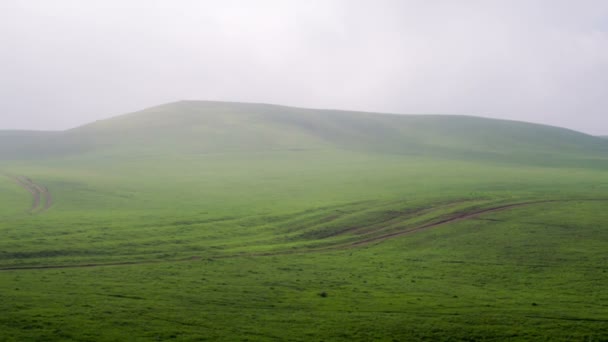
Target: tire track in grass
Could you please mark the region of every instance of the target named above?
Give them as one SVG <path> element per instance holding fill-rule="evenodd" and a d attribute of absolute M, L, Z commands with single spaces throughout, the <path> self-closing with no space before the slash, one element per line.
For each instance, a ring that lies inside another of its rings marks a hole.
<path fill-rule="evenodd" d="M 299 254 L 303 254 L 341 250 L 365 246 L 377 242 L 379 243 L 385 240 L 415 233 L 447 224 L 475 218 L 481 215 L 490 213 L 503 211 L 514 208 L 546 203 L 586 201 L 608 201 L 608 199 L 559 199 L 555 200 L 542 200 L 514 203 L 508 204 L 456 214 L 442 220 L 429 223 L 410 229 L 398 232 L 383 235 L 352 242 L 339 244 L 318 248 L 312 248 L 301 250 L 294 250 L 254 253 L 246 253 L 210 256 L 206 259 L 217 259 L 239 257 L 255 257 Z M 67 265 L 49 265 L 27 266 L 12 266 L 0 268 L 0 271 L 48 270 L 54 269 L 81 268 L 124 266 L 167 263 L 186 262 L 196 261 L 202 259 L 198 255 L 183 259 L 165 260 L 129 261 L 107 263 L 94 263 Z"/>
<path fill-rule="evenodd" d="M 43 265 L 21 266 L 11 266 L 3 268 L 0 268 L 0 272 L 3 271 L 12 271 L 35 270 L 49 270 L 56 269 L 79 268 L 91 268 L 95 267 L 116 266 L 124 266 L 139 265 L 154 264 L 169 263 L 186 262 L 200 260 L 201 258 L 197 256 L 185 258 L 184 259 L 164 260 L 154 260 L 132 261 L 128 261 L 108 263 L 88 263 L 84 264 L 64 265 Z"/>
<path fill-rule="evenodd" d="M 570 202 L 574 202 L 578 201 L 587 202 L 599 201 L 603 202 L 608 200 L 604 198 L 591 198 L 583 199 L 579 198 L 577 199 L 559 199 L 539 200 L 506 204 L 487 208 L 456 213 L 447 218 L 400 231 L 367 238 L 363 235 L 360 240 L 342 243 L 321 247 L 296 250 L 289 250 L 272 252 L 250 253 L 243 253 L 235 255 L 220 256 L 219 258 L 223 257 L 248 256 L 267 256 L 297 254 L 305 254 L 318 252 L 333 251 L 361 247 L 374 243 L 380 243 L 386 240 L 416 233 L 448 224 L 475 218 L 484 214 L 503 211 L 514 208 L 547 203 Z"/>
<path fill-rule="evenodd" d="M 538 201 L 533 201 L 510 204 L 468 212 L 460 213 L 445 219 L 435 222 L 428 223 L 411 229 L 382 235 L 366 239 L 352 243 L 351 246 L 355 247 L 365 245 L 376 242 L 380 242 L 385 240 L 418 232 L 443 225 L 473 218 L 484 214 L 501 211 L 513 208 L 537 204 L 556 202 L 561 200 L 540 200 Z"/>
<path fill-rule="evenodd" d="M 13 176 L 6 173 L 1 174 L 5 176 L 12 180 L 17 184 L 30 193 L 32 198 L 32 203 L 28 211 L 29 213 L 34 214 L 38 214 L 50 209 L 53 203 L 51 194 L 47 187 L 42 186 L 36 183 L 29 178 L 24 176 Z"/>
<path fill-rule="evenodd" d="M 20 176 L 18 176 L 13 178 L 16 182 L 19 185 L 31 194 L 32 198 L 32 202 L 31 206 L 29 210 L 30 213 L 33 212 L 38 209 L 38 207 L 40 203 L 40 197 L 41 197 L 40 193 L 37 188 L 36 188 L 32 186 L 30 180 L 29 182 L 27 178 Z"/>

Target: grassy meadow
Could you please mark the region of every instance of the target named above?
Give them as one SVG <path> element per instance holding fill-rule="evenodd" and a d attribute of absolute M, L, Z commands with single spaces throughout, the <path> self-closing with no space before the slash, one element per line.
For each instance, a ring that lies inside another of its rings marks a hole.
<path fill-rule="evenodd" d="M 0 341 L 353 341 L 469 340 L 608 341 L 608 141 L 559 128 L 468 117 L 404 116 L 308 110 L 262 105 L 183 102 L 166 105 L 63 132 L 34 134 L 2 133 L 0 153 L 0 171 L 10 175 L 23 175 L 48 188 L 54 201 L 49 211 L 30 214 L 31 196 L 9 177 L 0 177 Z"/>

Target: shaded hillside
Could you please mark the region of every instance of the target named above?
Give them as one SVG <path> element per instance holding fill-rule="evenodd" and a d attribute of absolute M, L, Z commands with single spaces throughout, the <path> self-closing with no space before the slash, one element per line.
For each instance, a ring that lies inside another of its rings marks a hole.
<path fill-rule="evenodd" d="M 566 129 L 529 123 L 462 116 L 432 115 L 399 115 L 296 108 L 263 104 L 192 101 L 182 101 L 163 105 L 97 122 L 62 132 L 4 132 L 0 137 L 3 147 L 0 156 L 5 159 L 49 157 L 101 153 L 114 156 L 131 156 L 139 154 L 194 154 L 291 150 L 344 149 L 366 152 L 434 156 L 448 158 L 466 158 L 532 162 L 571 159 L 587 162 L 604 161 L 608 155 L 608 143 L 603 139 Z"/>
<path fill-rule="evenodd" d="M 61 132 L 30 131 L 22 130 L 2 130 L 0 133 L 0 159 L 26 159 L 35 157 L 39 157 L 45 146 L 49 141 L 56 145 L 60 140 Z"/>

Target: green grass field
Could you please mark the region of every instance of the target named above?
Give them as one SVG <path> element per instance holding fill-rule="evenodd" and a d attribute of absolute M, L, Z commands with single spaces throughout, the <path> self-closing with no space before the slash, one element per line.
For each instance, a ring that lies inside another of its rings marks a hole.
<path fill-rule="evenodd" d="M 410 341 L 414 340 L 477 341 L 511 340 L 570 341 L 608 341 L 608 141 L 560 128 L 470 117 L 404 116 L 308 110 L 265 105 L 183 102 L 158 107 L 63 132 L 0 132 L 0 170 L 9 176 L 0 176 L 0 340 L 13 341 L 219 341 Z M 26 176 L 52 193 L 51 209 L 31 212 L 32 196 L 11 179 L 11 175 Z"/>

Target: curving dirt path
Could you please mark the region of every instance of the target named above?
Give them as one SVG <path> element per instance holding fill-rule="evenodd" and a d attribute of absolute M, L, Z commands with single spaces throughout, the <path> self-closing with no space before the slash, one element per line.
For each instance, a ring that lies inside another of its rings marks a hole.
<path fill-rule="evenodd" d="M 47 187 L 42 186 L 36 183 L 29 178 L 24 176 L 14 176 L 3 173 L 3 175 L 11 179 L 24 189 L 30 193 L 32 197 L 32 203 L 28 213 L 38 214 L 50 209 L 53 203 L 51 194 Z"/>
<path fill-rule="evenodd" d="M 502 211 L 514 208 L 537 204 L 559 202 L 588 201 L 608 201 L 608 199 L 563 199 L 559 200 L 543 200 L 513 203 L 482 209 L 455 214 L 451 217 L 402 231 L 377 236 L 353 242 L 345 243 L 318 248 L 313 248 L 304 250 L 251 253 L 244 253 L 229 255 L 210 256 L 210 258 L 227 258 L 247 256 L 251 257 L 302 254 L 346 249 L 359 247 L 397 237 L 415 233 L 447 224 L 474 218 L 484 214 Z M 29 266 L 11 266 L 0 269 L 1 271 L 37 270 L 54 269 L 79 268 L 85 268 L 111 266 L 122 266 L 152 264 L 167 263 L 186 262 L 200 260 L 200 256 L 193 256 L 185 259 L 163 260 L 131 261 L 127 261 L 108 263 L 93 263 L 69 265 L 51 265 Z"/>
<path fill-rule="evenodd" d="M 560 200 L 541 200 L 537 201 L 534 201 L 515 203 L 483 209 L 457 214 L 448 218 L 439 221 L 426 224 L 410 229 L 403 231 L 386 234 L 358 241 L 349 245 L 354 247 L 382 241 L 388 239 L 411 234 L 446 224 L 468 219 L 474 218 L 483 214 L 506 210 L 512 208 L 536 204 L 556 202 L 559 202 Z M 562 201 L 569 201 L 567 200 L 561 200 Z"/>

